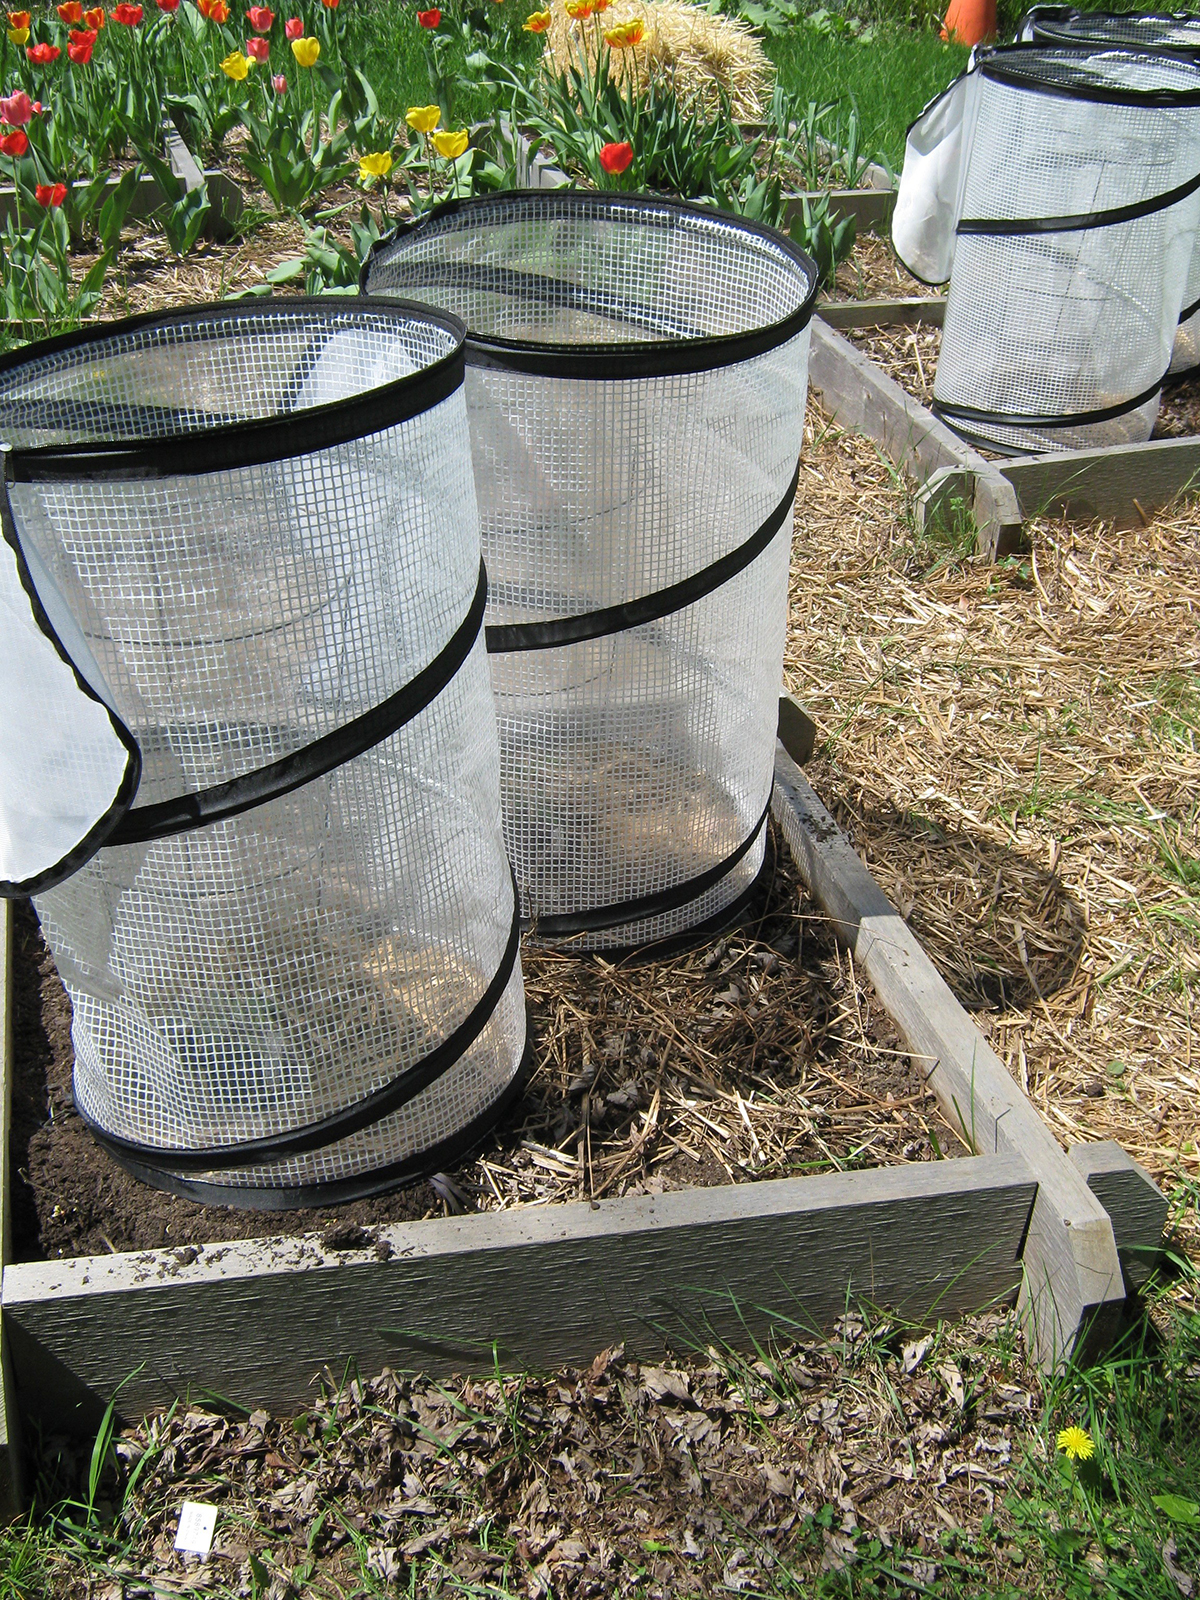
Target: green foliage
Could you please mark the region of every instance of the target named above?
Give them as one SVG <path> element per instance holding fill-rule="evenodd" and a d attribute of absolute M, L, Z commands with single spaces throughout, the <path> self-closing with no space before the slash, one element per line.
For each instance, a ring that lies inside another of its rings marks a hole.
<path fill-rule="evenodd" d="M 806 195 L 801 201 L 800 215 L 793 221 L 790 232 L 792 237 L 811 257 L 817 266 L 821 285 L 826 288 L 832 286 L 838 265 L 850 255 L 855 242 L 856 224 L 853 215 L 847 214 L 835 219 L 831 214 L 829 194 L 823 193 L 813 202 Z"/>
<path fill-rule="evenodd" d="M 0 294 L 10 343 L 15 332 L 20 340 L 47 337 L 76 328 L 99 304 L 109 263 L 108 254 L 102 255 L 80 279 L 72 273 L 69 258 L 70 228 L 61 206 L 44 209 L 27 193 L 23 209 L 26 218 L 33 217 L 32 225 L 23 225 L 20 209 L 15 219 L 11 217 L 0 234 Z"/>
<path fill-rule="evenodd" d="M 302 281 L 306 294 L 357 293 L 361 268 L 371 248 L 381 235 L 380 227 L 365 204 L 358 219 L 349 223 L 350 245 L 344 244 L 323 225 L 308 230 L 303 256 L 283 262 L 266 275 L 266 293 L 273 286 L 282 286 Z"/>

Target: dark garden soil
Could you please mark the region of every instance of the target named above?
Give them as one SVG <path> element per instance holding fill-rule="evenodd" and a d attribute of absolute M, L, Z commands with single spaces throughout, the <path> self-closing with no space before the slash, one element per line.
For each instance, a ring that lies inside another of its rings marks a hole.
<path fill-rule="evenodd" d="M 806 901 L 783 846 L 779 846 L 772 889 L 754 917 L 714 943 L 661 961 L 621 965 L 526 948 L 524 965 L 533 1029 L 535 1067 L 521 1102 L 474 1155 L 453 1172 L 383 1196 L 324 1210 L 261 1213 L 200 1206 L 151 1189 L 123 1172 L 92 1139 L 72 1106 L 70 1005 L 29 903 L 16 907 L 14 950 L 13 1230 L 18 1260 L 192 1245 L 288 1233 L 320 1232 L 327 1247 L 361 1247 L 380 1225 L 473 1209 L 724 1184 L 809 1171 L 932 1159 L 959 1151 L 886 1016 Z"/>

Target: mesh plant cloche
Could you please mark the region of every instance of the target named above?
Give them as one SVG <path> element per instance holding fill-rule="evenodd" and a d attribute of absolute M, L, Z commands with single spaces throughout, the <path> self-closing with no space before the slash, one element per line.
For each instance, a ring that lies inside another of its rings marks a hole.
<path fill-rule="evenodd" d="M 482 629 L 485 594 L 462 384 L 462 327 L 447 315 L 398 303 L 306 301 L 233 305 L 151 316 L 30 347 L 0 362 L 0 437 L 8 447 L 0 569 L 0 661 L 9 713 L 0 732 L 0 875 L 9 894 L 30 892 L 72 1003 L 76 1106 L 98 1137 L 132 1172 L 194 1198 L 263 1207 L 323 1203 L 398 1183 L 478 1134 L 518 1083 L 525 1040 L 514 887 L 502 844 L 496 735 Z"/>
<path fill-rule="evenodd" d="M 499 719 L 506 836 L 526 914 L 539 936 L 586 948 L 639 944 L 675 935 L 726 912 L 752 885 L 763 859 L 785 629 L 792 516 L 807 387 L 808 325 L 817 284 L 814 265 L 779 234 L 713 211 L 649 197 L 535 191 L 447 205 L 403 229 L 373 252 L 363 279 L 370 294 L 407 296 L 451 310 L 468 325 L 466 397 L 490 588 L 486 633 Z"/>
<path fill-rule="evenodd" d="M 1186 297 L 1200 206 L 1200 70 L 1188 57 L 1101 45 L 1018 45 L 976 50 L 969 69 L 911 127 L 893 221 L 893 243 L 906 266 L 926 282 L 950 281 L 935 389 L 935 410 L 960 431 L 1002 450 L 1056 450 L 1137 442 L 1150 437 Z"/>

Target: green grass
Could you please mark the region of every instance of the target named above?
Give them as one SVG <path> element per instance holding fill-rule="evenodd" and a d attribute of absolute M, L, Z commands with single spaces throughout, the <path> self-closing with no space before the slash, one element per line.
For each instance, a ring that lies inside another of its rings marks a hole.
<path fill-rule="evenodd" d="M 948 85 L 966 65 L 968 50 L 941 41 L 934 30 L 917 31 L 884 22 L 866 44 L 855 36 L 821 32 L 804 23 L 765 41 L 766 48 L 777 69 L 779 80 L 787 92 L 802 102 L 831 103 L 858 112 L 863 148 L 884 158 L 898 173 L 902 165 L 906 130 L 928 101 Z"/>

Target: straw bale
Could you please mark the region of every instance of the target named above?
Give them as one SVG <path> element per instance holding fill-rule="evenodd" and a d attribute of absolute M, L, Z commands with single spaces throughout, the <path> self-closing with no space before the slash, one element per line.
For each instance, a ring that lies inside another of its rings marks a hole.
<path fill-rule="evenodd" d="M 1136 531 L 1050 519 L 1031 523 L 1032 552 L 998 567 L 966 555 L 967 544 L 920 542 L 906 489 L 872 443 L 839 431 L 813 406 L 801 474 L 786 681 L 827 735 L 809 776 L 950 983 L 975 1011 L 993 1045 L 1064 1144 L 1112 1137 L 1167 1186 L 1200 1180 L 1200 1055 L 1193 1029 L 1200 951 L 1200 612 L 1195 600 L 1200 503 L 1179 505 Z"/>
<path fill-rule="evenodd" d="M 622 80 L 630 77 L 639 93 L 644 93 L 651 78 L 669 78 L 684 108 L 716 111 L 725 97 L 735 117 L 743 121 L 759 121 L 772 90 L 772 67 L 751 27 L 739 19 L 708 11 L 685 0 L 617 0 L 599 16 L 576 23 L 559 6 L 552 7 L 553 19 L 545 38 L 545 65 L 560 74 L 586 57 L 589 68 L 594 66 L 603 31 L 619 23 L 643 20 L 646 32 L 640 46 L 611 52 L 610 74 Z"/>

